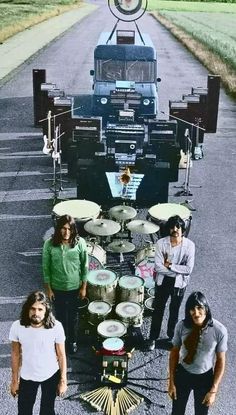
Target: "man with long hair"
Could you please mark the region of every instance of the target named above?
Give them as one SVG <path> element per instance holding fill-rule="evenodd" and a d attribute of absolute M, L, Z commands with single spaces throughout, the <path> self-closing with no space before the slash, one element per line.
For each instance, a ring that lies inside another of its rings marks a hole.
<path fill-rule="evenodd" d="M 168 393 L 171 399 L 173 399 L 172 415 L 184 415 L 190 392 L 193 390 L 194 394 L 195 415 L 207 415 L 209 407 L 214 403 L 225 368 L 225 357 L 227 349 L 227 330 L 224 325 L 212 317 L 211 311 L 206 297 L 200 292 L 193 292 L 188 298 L 185 307 L 185 318 L 177 323 L 173 340 L 173 347 L 170 352 L 169 361 L 169 380 Z"/>
<path fill-rule="evenodd" d="M 12 343 L 12 352 L 11 356 L 12 376 L 10 390 L 13 397 L 18 396 L 18 415 L 32 415 L 38 388 L 41 384 L 41 393 L 40 415 L 55 415 L 54 407 L 56 395 L 63 396 L 67 389 L 67 368 L 65 350 L 65 334 L 61 323 L 55 319 L 52 313 L 50 304 L 44 293 L 40 291 L 35 291 L 29 295 L 22 308 L 20 319 L 13 323 L 10 330 L 9 338 Z"/>
<path fill-rule="evenodd" d="M 86 281 L 88 270 L 88 259 L 87 246 L 85 240 L 81 237 L 79 237 L 74 219 L 68 215 L 63 215 L 58 219 L 53 236 L 44 242 L 42 259 L 43 263 L 43 271 L 45 287 L 49 299 L 54 302 L 55 310 L 57 319 L 62 322 L 66 335 L 66 344 L 70 353 L 75 353 L 77 349 L 75 327 L 76 323 L 77 305 L 78 297 L 86 298 Z"/>
<path fill-rule="evenodd" d="M 172 340 L 176 323 L 177 323 L 180 306 L 194 266 L 195 252 L 195 244 L 189 239 L 184 236 L 185 228 L 185 222 L 177 215 L 169 218 L 166 224 L 166 228 L 169 236 L 163 237 L 157 241 L 155 253 L 155 290 L 154 309 L 152 316 L 150 335 L 150 339 L 148 342 L 148 349 L 151 350 L 155 349 L 155 342 L 159 337 L 166 304 L 170 296 L 169 315 L 167 329 L 167 335 L 170 341 Z"/>

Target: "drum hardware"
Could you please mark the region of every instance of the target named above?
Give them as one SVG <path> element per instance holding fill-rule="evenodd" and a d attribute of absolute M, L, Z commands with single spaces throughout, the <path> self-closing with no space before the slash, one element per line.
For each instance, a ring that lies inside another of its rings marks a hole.
<path fill-rule="evenodd" d="M 181 217 L 181 218 L 185 223 L 185 236 L 187 236 L 190 230 L 191 222 L 192 217 L 190 209 L 182 204 L 174 203 L 161 203 L 151 207 L 148 211 L 148 216 L 153 221 L 159 225 L 160 229 L 160 236 L 162 237 L 167 235 L 166 228 L 166 223 L 170 217 L 177 215 Z"/>
<path fill-rule="evenodd" d="M 94 219 L 86 223 L 84 227 L 87 232 L 95 235 L 102 236 L 108 236 L 118 233 L 121 228 L 120 224 L 114 221 L 106 219 Z"/>
<path fill-rule="evenodd" d="M 133 220 L 127 224 L 127 228 L 133 233 L 144 234 L 150 234 L 158 232 L 160 228 L 159 226 L 151 222 L 143 220 Z"/>

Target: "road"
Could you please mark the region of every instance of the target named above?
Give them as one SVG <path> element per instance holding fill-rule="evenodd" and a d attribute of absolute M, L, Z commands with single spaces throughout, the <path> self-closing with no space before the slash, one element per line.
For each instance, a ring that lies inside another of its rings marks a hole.
<path fill-rule="evenodd" d="M 93 66 L 93 50 L 101 30 L 111 31 L 115 21 L 103 5 L 93 13 L 85 18 L 33 56 L 16 70 L 0 90 L 0 221 L 1 227 L 0 240 L 1 244 L 0 331 L 0 390 L 2 415 L 13 415 L 16 411 L 16 402 L 10 396 L 8 390 L 10 375 L 10 345 L 8 341 L 8 332 L 12 321 L 18 318 L 23 298 L 31 291 L 42 287 L 41 254 L 43 239 L 50 234 L 52 227 L 53 196 L 48 182 L 44 180 L 52 178 L 52 160 L 42 153 L 43 142 L 41 130 L 33 127 L 32 68 L 46 68 L 48 82 L 54 82 L 69 95 L 91 92 L 91 82 L 89 71 Z M 235 257 L 236 229 L 234 217 L 236 168 L 235 119 L 236 105 L 221 88 L 218 127 L 216 134 L 206 134 L 204 142 L 204 159 L 193 162 L 190 177 L 192 187 L 194 211 L 189 237 L 196 243 L 196 263 L 187 294 L 194 290 L 200 290 L 207 294 L 214 316 L 227 326 L 229 333 L 229 348 L 226 374 L 216 404 L 210 412 L 214 415 L 234 415 L 236 407 L 234 403 L 235 389 L 235 365 L 234 352 L 236 348 L 234 314 L 236 309 L 234 280 L 236 263 Z M 139 24 L 140 29 L 149 33 L 156 47 L 159 58 L 159 75 L 162 80 L 159 90 L 160 111 L 168 113 L 168 100 L 179 100 L 183 94 L 190 92 L 192 86 L 206 86 L 207 70 L 158 23 L 150 15 L 144 15 Z M 129 376 L 153 403 L 149 405 L 143 403 L 135 410 L 135 414 L 169 414 L 171 405 L 166 394 L 167 363 L 168 351 L 163 348 L 147 353 L 136 350 L 129 364 Z M 57 415 L 86 414 L 91 412 L 90 407 L 78 399 L 78 394 L 90 389 L 93 376 L 93 366 L 84 358 L 91 355 L 91 361 L 96 358 L 82 345 L 76 359 L 68 359 L 70 384 L 68 395 L 74 395 L 73 400 L 56 400 Z M 76 197 L 75 183 L 63 173 L 63 178 L 68 180 L 60 198 Z M 176 190 L 172 184 L 168 201 L 183 202 L 186 198 L 174 196 Z M 193 415 L 191 400 L 185 415 Z M 150 321 L 146 318 L 144 331 L 146 337 Z M 180 186 L 184 179 L 184 171 L 180 171 L 179 182 Z M 165 337 L 165 323 L 162 332 Z M 98 6 L 104 2 L 96 1 Z"/>

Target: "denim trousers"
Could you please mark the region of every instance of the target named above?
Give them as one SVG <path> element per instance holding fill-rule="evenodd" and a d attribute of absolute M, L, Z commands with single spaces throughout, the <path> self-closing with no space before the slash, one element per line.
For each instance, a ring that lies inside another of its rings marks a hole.
<path fill-rule="evenodd" d="M 179 364 L 176 371 L 175 376 L 175 383 L 177 396 L 177 400 L 173 400 L 172 411 L 171 415 L 184 415 L 188 399 L 191 391 L 193 390 L 194 398 L 194 405 L 195 415 L 207 415 L 209 409 L 206 405 L 202 404 L 202 402 L 207 392 L 211 389 L 213 381 L 213 371 L 212 369 L 202 374 L 193 374 L 187 371 Z"/>
<path fill-rule="evenodd" d="M 75 329 L 77 316 L 78 294 L 78 290 L 64 291 L 57 290 L 53 290 L 55 298 L 54 304 L 56 317 L 62 324 L 65 332 L 67 342 L 72 343 L 76 342 L 76 336 Z"/>
<path fill-rule="evenodd" d="M 155 340 L 159 338 L 166 304 L 170 296 L 169 315 L 167 329 L 167 336 L 172 338 L 174 334 L 174 330 L 178 320 L 179 310 L 181 304 L 185 293 L 185 288 L 181 289 L 174 287 L 175 282 L 175 278 L 167 277 L 165 276 L 163 280 L 162 285 L 158 286 L 156 283 L 155 290 L 155 297 L 153 306 L 154 308 L 152 315 L 151 327 L 150 334 L 150 339 Z"/>
<path fill-rule="evenodd" d="M 55 415 L 54 405 L 57 393 L 57 389 L 60 377 L 60 371 L 58 370 L 53 376 L 46 380 L 41 382 L 26 380 L 20 378 L 19 390 L 18 403 L 18 415 L 33 415 L 33 408 L 36 398 L 38 388 L 41 384 L 41 390 L 42 394 L 41 396 L 40 411 L 39 415 Z"/>

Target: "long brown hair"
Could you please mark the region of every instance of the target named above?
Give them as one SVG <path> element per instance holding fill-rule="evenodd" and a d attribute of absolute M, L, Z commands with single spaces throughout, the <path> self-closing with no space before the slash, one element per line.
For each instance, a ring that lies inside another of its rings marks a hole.
<path fill-rule="evenodd" d="M 40 291 L 37 291 L 30 293 L 26 300 L 22 307 L 21 313 L 20 316 L 20 324 L 28 328 L 31 324 L 29 313 L 31 307 L 35 302 L 39 302 L 43 305 L 44 305 L 46 309 L 45 316 L 43 323 L 45 328 L 48 329 L 53 328 L 55 324 L 55 318 L 52 312 L 50 303 L 44 292 Z"/>
<path fill-rule="evenodd" d="M 78 239 L 78 233 L 74 219 L 69 215 L 63 215 L 57 220 L 55 231 L 52 237 L 52 242 L 53 246 L 58 246 L 62 243 L 62 239 L 61 230 L 62 229 L 64 225 L 69 224 L 71 233 L 69 242 L 72 249 L 75 245 Z"/>

